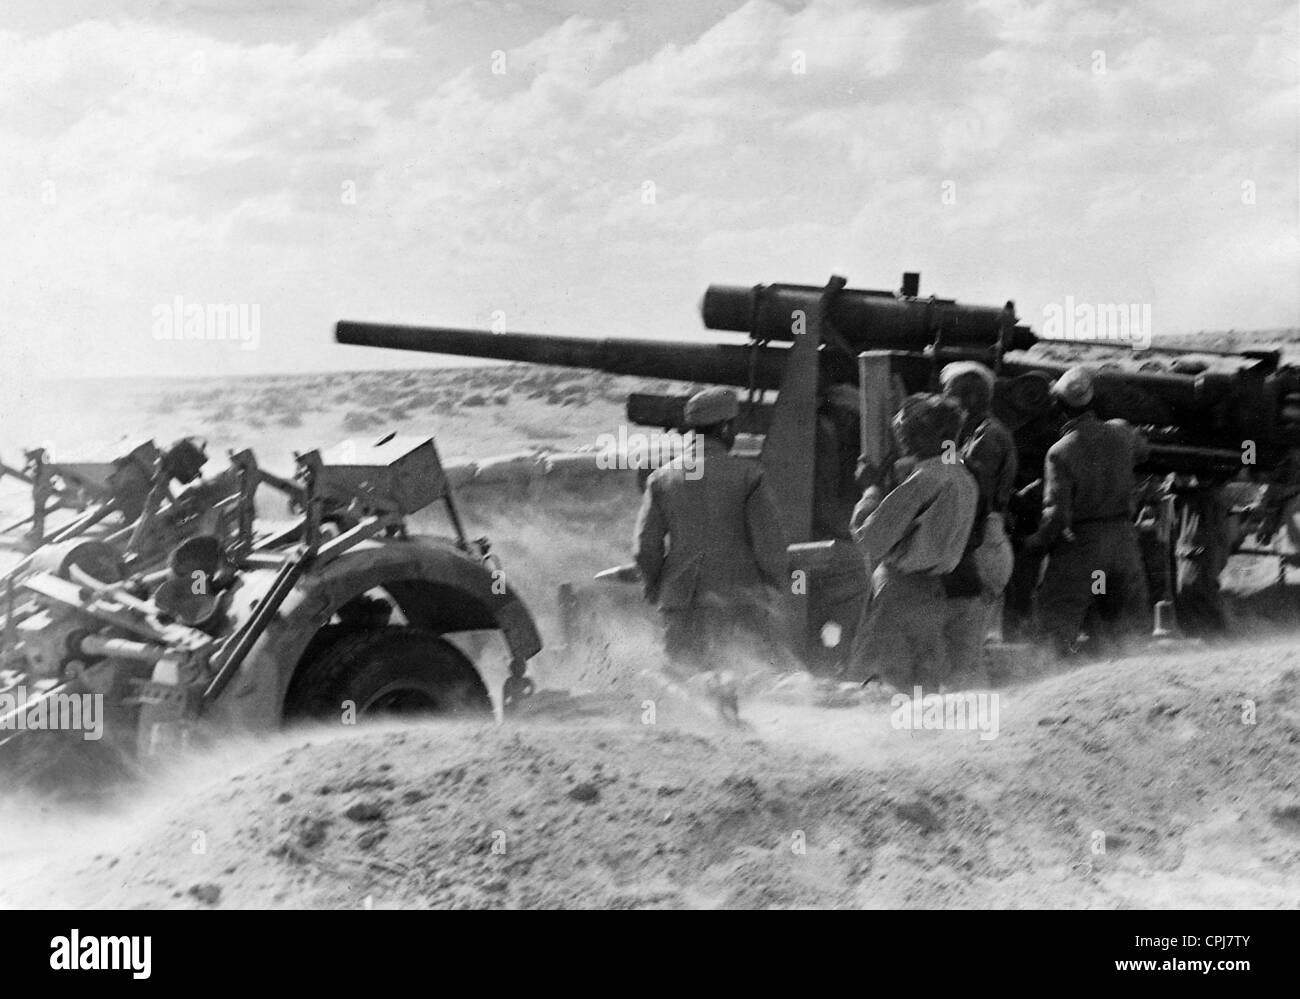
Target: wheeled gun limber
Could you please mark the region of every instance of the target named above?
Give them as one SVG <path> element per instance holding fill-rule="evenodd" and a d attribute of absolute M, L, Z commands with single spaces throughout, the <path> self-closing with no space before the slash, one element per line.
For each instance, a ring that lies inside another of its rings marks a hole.
<path fill-rule="evenodd" d="M 300 453 L 292 479 L 261 470 L 250 451 L 233 452 L 228 466 L 206 480 L 196 473 L 177 491 L 163 451 L 146 467 L 148 487 L 135 518 L 129 521 L 108 490 L 97 499 L 112 509 L 92 525 L 66 536 L 66 525 L 45 524 L 49 536 L 0 579 L 0 746 L 39 768 L 47 745 L 24 737 L 39 730 L 66 728 L 71 706 L 87 696 L 101 698 L 107 744 L 123 752 L 149 754 L 208 731 L 273 729 L 288 719 L 311 718 L 347 723 L 365 715 L 408 712 L 491 713 L 493 708 L 481 671 L 451 639 L 461 633 L 496 632 L 504 640 L 510 665 L 501 700 L 507 709 L 531 692 L 527 663 L 541 648 L 537 628 L 484 539 L 467 537 L 433 439 L 387 437 L 369 445 L 348 442 L 331 451 Z M 451 532 L 446 536 L 413 535 L 407 523 L 415 513 L 440 506 Z M 257 517 L 256 496 L 263 485 L 279 492 L 295 514 L 275 521 Z"/>

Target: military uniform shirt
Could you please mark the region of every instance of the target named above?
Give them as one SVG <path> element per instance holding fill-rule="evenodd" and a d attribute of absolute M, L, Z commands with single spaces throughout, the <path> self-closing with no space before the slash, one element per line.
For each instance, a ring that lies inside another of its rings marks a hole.
<path fill-rule="evenodd" d="M 961 462 L 945 462 L 941 455 L 918 462 L 909 476 L 882 499 L 880 504 L 854 532 L 854 539 L 866 548 L 870 560 L 902 572 L 941 575 L 952 571 L 961 559 L 973 524 L 979 497 L 977 481 Z"/>
<path fill-rule="evenodd" d="M 758 463 L 732 455 L 718 440 L 695 438 L 697 470 L 687 470 L 681 457 L 655 471 L 648 479 L 635 530 L 635 559 L 641 570 L 647 598 L 666 610 L 679 610 L 716 599 L 724 603 L 767 586 L 781 586 L 786 580 L 788 553 L 775 502 Z"/>
<path fill-rule="evenodd" d="M 977 426 L 962 446 L 963 458 L 967 467 L 975 476 L 979 484 L 980 494 L 986 499 L 989 513 L 1005 513 L 1013 491 L 1018 467 L 1017 449 L 1011 433 L 997 418 L 990 415 Z"/>
<path fill-rule="evenodd" d="M 1040 533 L 1049 546 L 1064 531 L 1082 522 L 1131 519 L 1134 512 L 1135 481 L 1132 468 L 1146 456 L 1147 446 L 1143 436 L 1126 423 L 1118 420 L 1103 422 L 1093 413 L 1088 412 L 1066 423 L 1062 437 L 1048 452 L 1045 462 L 1043 516 Z"/>

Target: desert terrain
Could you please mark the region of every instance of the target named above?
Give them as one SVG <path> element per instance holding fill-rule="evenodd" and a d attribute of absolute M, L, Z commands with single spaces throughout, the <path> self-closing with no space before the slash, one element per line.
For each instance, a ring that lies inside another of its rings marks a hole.
<path fill-rule="evenodd" d="M 774 655 L 740 654 L 742 728 L 725 727 L 694 692 L 663 684 L 652 617 L 615 614 L 635 598 L 612 598 L 604 643 L 566 647 L 558 627 L 555 588 L 626 560 L 637 495 L 632 477 L 467 489 L 461 497 L 469 532 L 487 535 L 539 620 L 548 646 L 533 669 L 542 691 L 528 711 L 502 722 L 313 727 L 221 744 L 160 763 L 150 773 L 89 793 L 54 795 L 9 787 L 0 814 L 0 906 L 183 907 L 1300 907 L 1300 653 L 1290 629 L 1300 603 L 1273 584 L 1276 563 L 1235 558 L 1227 578 L 1241 593 L 1238 633 L 1222 645 L 1154 644 L 1135 655 L 1060 671 L 1033 666 L 999 674 L 996 738 L 969 731 L 899 729 L 888 701 L 872 694 L 833 698 Z M 293 451 L 389 432 L 436 434 L 445 460 L 592 448 L 598 434 L 617 431 L 626 392 L 646 382 L 555 369 L 487 366 L 271 377 L 247 381 L 35 383 L 21 387 L 0 428 L 0 458 L 17 465 L 21 446 L 40 444 L 67 458 L 86 449 L 115 454 L 113 442 L 201 434 L 215 462 L 232 446 L 252 446 L 265 466 L 287 474 Z M 13 480 L 0 480 L 0 511 L 21 517 L 25 493 Z M 505 668 L 487 652 L 488 687 L 498 690 Z"/>

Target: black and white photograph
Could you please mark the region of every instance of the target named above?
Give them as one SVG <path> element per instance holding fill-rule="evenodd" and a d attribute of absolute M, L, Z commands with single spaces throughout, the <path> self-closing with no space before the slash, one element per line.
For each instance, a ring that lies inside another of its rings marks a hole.
<path fill-rule="evenodd" d="M 415 926 L 416 910 L 1215 910 L 1216 919 L 1161 921 L 1093 949 L 1112 980 L 1185 972 L 1229 989 L 1251 979 L 1253 935 L 1221 910 L 1300 909 L 1300 4 L 1286 0 L 4 0 L 0 34 L 0 911 L 63 915 L 29 962 L 50 971 L 147 979 L 162 938 L 111 935 L 116 911 L 180 932 L 203 912 L 297 910 L 400 911 L 389 924 Z"/>

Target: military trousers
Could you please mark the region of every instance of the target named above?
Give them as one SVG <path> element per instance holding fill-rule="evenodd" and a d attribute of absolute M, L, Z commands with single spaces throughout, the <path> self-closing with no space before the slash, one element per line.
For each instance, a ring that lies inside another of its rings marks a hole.
<path fill-rule="evenodd" d="M 854 640 L 853 663 L 857 679 L 866 680 L 874 673 L 899 690 L 910 693 L 916 685 L 936 690 L 949 671 L 946 620 L 948 600 L 941 576 L 928 573 L 906 573 L 883 564 L 874 571 L 872 597 Z"/>
<path fill-rule="evenodd" d="M 1090 610 L 1095 606 L 1096 614 L 1091 620 L 1097 633 L 1091 636 L 1101 647 L 1122 642 L 1125 637 L 1150 631 L 1150 613 L 1147 584 L 1136 527 L 1127 518 L 1075 524 L 1073 541 L 1063 537 L 1050 550 L 1038 592 L 1039 631 L 1060 655 L 1073 651 Z"/>
<path fill-rule="evenodd" d="M 963 687 L 984 686 L 987 682 L 987 672 L 984 668 L 983 653 L 988 632 L 991 604 L 983 593 L 972 597 L 948 597 L 945 604 L 943 630 L 945 655 L 944 672 L 940 679 L 951 685 Z"/>
<path fill-rule="evenodd" d="M 948 659 L 948 680 L 954 684 L 978 686 L 987 683 L 983 652 L 991 631 L 1001 637 L 1001 620 L 1004 592 L 1012 574 L 1014 557 L 1001 514 L 993 513 L 986 518 L 983 543 L 973 553 L 982 588 L 979 595 L 968 597 L 949 597 L 946 606 L 944 628 Z"/>
<path fill-rule="evenodd" d="M 775 654 L 777 631 L 771 613 L 759 600 L 741 599 L 732 602 L 708 601 L 686 607 L 661 610 L 664 629 L 664 651 L 671 665 L 680 671 L 689 673 L 733 667 L 739 657 L 767 660 Z"/>

